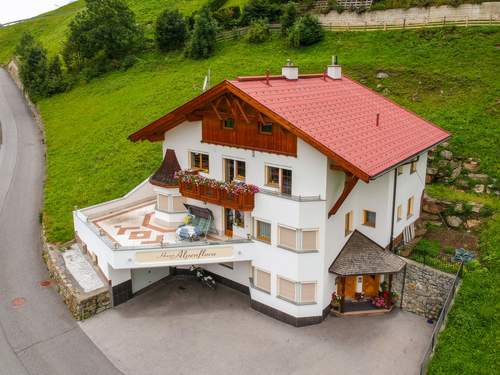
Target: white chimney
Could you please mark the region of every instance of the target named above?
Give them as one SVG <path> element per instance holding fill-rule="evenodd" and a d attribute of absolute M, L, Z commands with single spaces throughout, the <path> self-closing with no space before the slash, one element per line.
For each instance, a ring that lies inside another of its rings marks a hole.
<path fill-rule="evenodd" d="M 341 79 L 342 77 L 341 67 L 337 62 L 337 58 L 336 56 L 332 56 L 332 65 L 329 65 L 327 68 L 327 74 L 330 78 L 335 79 Z"/>
<path fill-rule="evenodd" d="M 283 76 L 288 80 L 297 80 L 298 78 L 298 67 L 293 65 L 293 64 L 290 59 L 288 59 L 286 65 L 282 67 L 282 76 Z"/>

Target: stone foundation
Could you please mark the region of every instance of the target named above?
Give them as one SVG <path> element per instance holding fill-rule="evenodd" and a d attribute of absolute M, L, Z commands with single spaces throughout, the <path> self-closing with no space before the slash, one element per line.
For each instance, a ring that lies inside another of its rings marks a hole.
<path fill-rule="evenodd" d="M 73 317 L 78 320 L 84 320 L 111 307 L 111 300 L 109 290 L 107 287 L 100 288 L 86 294 L 79 286 L 77 282 L 66 270 L 64 260 L 61 253 L 58 249 L 46 248 L 44 252 L 44 256 L 50 276 L 56 282 L 56 289 L 63 298 L 65 303 L 68 307 Z"/>
<path fill-rule="evenodd" d="M 435 320 L 437 319 L 455 279 L 455 275 L 446 273 L 413 261 L 408 259 L 403 259 L 407 262 L 406 269 L 406 274 L 404 270 L 394 276 L 393 281 L 393 289 L 400 297 L 397 306 L 399 306 L 404 310 Z M 402 296 L 402 305 L 401 307 L 401 292 L 404 286 L 404 290 Z"/>

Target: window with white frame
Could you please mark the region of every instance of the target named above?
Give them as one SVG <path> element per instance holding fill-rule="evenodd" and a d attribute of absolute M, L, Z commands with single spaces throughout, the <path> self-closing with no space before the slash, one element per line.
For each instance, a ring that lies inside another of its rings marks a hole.
<path fill-rule="evenodd" d="M 351 211 L 345 214 L 345 236 L 347 236 L 353 232 L 353 211 Z"/>
<path fill-rule="evenodd" d="M 300 251 L 309 251 L 318 250 L 318 231 L 315 229 L 304 229 L 300 230 L 295 228 L 288 227 L 283 225 L 278 225 L 278 246 L 288 249 Z"/>
<path fill-rule="evenodd" d="M 271 243 L 271 224 L 267 222 L 266 222 L 256 219 L 256 226 L 255 224 L 256 229 L 255 238 L 259 240 L 267 243 Z"/>
<path fill-rule="evenodd" d="M 376 213 L 372 211 L 366 210 L 364 210 L 363 213 L 363 225 L 371 227 L 375 227 L 376 225 Z"/>
<path fill-rule="evenodd" d="M 397 221 L 403 220 L 402 219 L 402 214 L 403 216 L 402 210 L 402 206 L 401 204 L 397 206 Z"/>
<path fill-rule="evenodd" d="M 245 181 L 246 175 L 246 164 L 244 161 L 229 159 L 224 159 L 224 178 L 226 182 L 231 182 L 234 180 Z"/>
<path fill-rule="evenodd" d="M 271 274 L 256 267 L 253 267 L 253 282 L 255 287 L 259 289 L 268 293 L 272 292 L 271 291 Z"/>
<path fill-rule="evenodd" d="M 417 158 L 413 160 L 412 159 L 410 166 L 410 174 L 412 174 L 416 172 L 417 170 L 417 164 L 418 158 Z"/>
<path fill-rule="evenodd" d="M 316 302 L 316 282 L 296 282 L 280 276 L 277 276 L 277 285 L 278 291 L 277 295 L 281 298 L 294 303 L 303 304 L 308 304 Z"/>

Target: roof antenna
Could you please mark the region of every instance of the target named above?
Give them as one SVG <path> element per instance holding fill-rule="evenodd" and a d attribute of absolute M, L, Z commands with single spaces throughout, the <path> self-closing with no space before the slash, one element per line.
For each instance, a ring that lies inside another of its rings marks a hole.
<path fill-rule="evenodd" d="M 269 85 L 269 74 L 270 74 L 269 70 L 266 70 L 266 84 Z"/>
<path fill-rule="evenodd" d="M 376 124 L 377 128 L 379 126 L 380 118 L 380 113 L 377 113 L 376 116 Z"/>
<path fill-rule="evenodd" d="M 326 81 L 326 77 L 327 73 L 325 69 L 323 72 L 323 80 Z"/>
<path fill-rule="evenodd" d="M 210 87 L 210 81 L 211 71 L 209 67 L 208 69 L 208 73 L 205 77 L 204 80 L 203 87 L 202 91 L 204 92 L 208 90 Z"/>

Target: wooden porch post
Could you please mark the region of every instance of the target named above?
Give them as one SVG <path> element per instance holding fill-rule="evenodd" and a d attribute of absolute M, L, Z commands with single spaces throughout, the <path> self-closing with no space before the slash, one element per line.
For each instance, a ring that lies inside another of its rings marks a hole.
<path fill-rule="evenodd" d="M 389 294 L 389 302 L 388 304 L 390 308 L 392 305 L 392 300 L 391 296 L 392 290 L 392 283 L 393 273 L 389 274 L 388 290 Z"/>
<path fill-rule="evenodd" d="M 341 279 L 342 286 L 341 290 L 342 290 L 341 300 L 340 307 L 340 313 L 343 313 L 344 311 L 345 292 L 346 277 L 344 275 Z"/>

